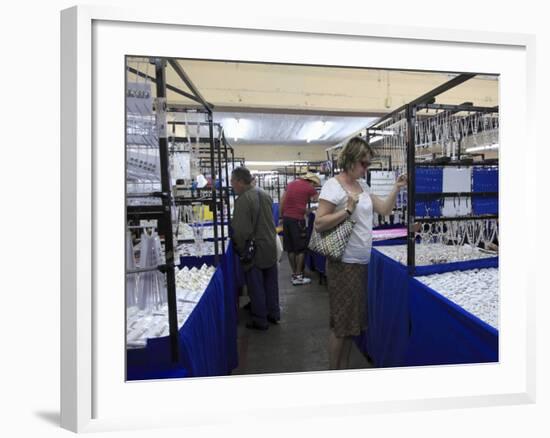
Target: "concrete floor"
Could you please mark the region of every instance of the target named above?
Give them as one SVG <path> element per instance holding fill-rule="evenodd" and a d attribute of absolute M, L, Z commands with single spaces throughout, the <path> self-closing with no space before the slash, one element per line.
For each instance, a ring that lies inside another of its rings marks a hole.
<path fill-rule="evenodd" d="M 305 272 L 313 280 L 309 285 L 293 286 L 290 281 L 290 269 L 288 259 L 284 253 L 279 269 L 279 288 L 281 312 L 281 322 L 277 325 L 270 324 L 268 331 L 251 330 L 245 327 L 249 312 L 241 307 L 249 301 L 247 296 L 240 298 L 241 308 L 239 312 L 238 334 L 239 366 L 233 371 L 232 375 L 316 371 L 325 371 L 329 369 L 328 352 L 329 321 L 328 310 L 328 294 L 326 284 L 320 285 L 318 273 Z M 372 366 L 354 344 L 350 358 L 350 369 L 368 368 Z"/>

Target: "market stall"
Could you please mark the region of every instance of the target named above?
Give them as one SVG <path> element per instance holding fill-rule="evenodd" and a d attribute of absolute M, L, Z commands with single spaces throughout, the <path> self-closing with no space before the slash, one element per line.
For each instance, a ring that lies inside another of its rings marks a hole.
<path fill-rule="evenodd" d="M 368 316 L 368 329 L 356 341 L 361 350 L 370 355 L 376 367 L 387 367 L 466 363 L 477 363 L 498 361 L 498 329 L 484 321 L 478 316 L 463 308 L 464 302 L 457 303 L 457 298 L 453 296 L 454 302 L 442 294 L 446 289 L 439 283 L 439 290 L 435 290 L 423 283 L 426 276 L 463 272 L 471 278 L 475 271 L 498 268 L 498 257 L 487 257 L 476 260 L 431 266 L 425 266 L 418 277 L 409 277 L 406 265 L 385 254 L 383 250 L 388 248 L 391 242 L 382 242 L 373 249 L 369 269 L 367 302 Z M 391 245 L 405 255 L 405 246 L 403 241 L 396 241 Z M 450 279 L 453 285 L 459 284 L 460 290 L 468 290 L 463 280 Z M 493 305 L 492 312 L 492 322 L 498 308 Z M 476 296 L 472 294 L 471 300 L 475 300 Z"/>
<path fill-rule="evenodd" d="M 170 361 L 170 338 L 161 335 L 167 331 L 166 314 L 161 320 L 160 336 L 147 337 L 147 333 L 141 336 L 143 343 L 138 345 L 139 338 L 133 337 L 133 325 L 128 323 L 128 342 L 133 344 L 127 350 L 127 380 L 134 380 L 225 375 L 229 374 L 238 364 L 237 341 L 237 314 L 235 285 L 237 284 L 236 275 L 238 268 L 235 264 L 233 251 L 230 247 L 211 277 L 205 289 L 199 287 L 194 291 L 184 290 L 185 284 L 193 282 L 188 277 L 178 292 L 178 316 L 182 323 L 179 328 L 180 359 L 176 362 Z"/>

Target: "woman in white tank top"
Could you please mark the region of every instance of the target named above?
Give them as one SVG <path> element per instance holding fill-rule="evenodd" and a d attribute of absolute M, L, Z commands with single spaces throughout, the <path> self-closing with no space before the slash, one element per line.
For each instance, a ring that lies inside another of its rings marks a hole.
<path fill-rule="evenodd" d="M 370 193 L 370 189 L 363 178 L 373 156 L 373 151 L 364 139 L 355 136 L 343 148 L 338 159 L 338 166 L 342 172 L 324 184 L 319 197 L 319 204 L 316 215 L 315 228 L 318 232 L 326 231 L 336 226 L 349 217 L 355 221 L 352 233 L 346 247 L 341 261 L 327 261 L 327 275 L 329 295 L 330 319 L 329 355 L 330 369 L 344 369 L 348 366 L 353 336 L 359 335 L 367 326 L 366 310 L 367 265 L 370 259 L 372 236 L 373 212 L 383 215 L 390 214 L 395 204 L 399 190 L 406 185 L 406 175 L 401 175 L 386 199 L 382 199 Z"/>

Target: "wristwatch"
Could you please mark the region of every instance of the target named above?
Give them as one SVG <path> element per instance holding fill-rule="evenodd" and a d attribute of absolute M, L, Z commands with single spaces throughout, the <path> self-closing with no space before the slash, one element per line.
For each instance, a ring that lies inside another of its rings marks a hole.
<path fill-rule="evenodd" d="M 351 217 L 352 213 L 348 208 L 345 208 L 345 210 L 349 217 L 350 215 Z"/>

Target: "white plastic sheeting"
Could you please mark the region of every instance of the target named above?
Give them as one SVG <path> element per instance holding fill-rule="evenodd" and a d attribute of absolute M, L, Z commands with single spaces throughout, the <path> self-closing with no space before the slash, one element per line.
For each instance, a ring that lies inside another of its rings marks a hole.
<path fill-rule="evenodd" d="M 370 125 L 376 119 L 369 117 L 335 116 L 326 116 L 268 113 L 236 112 L 214 112 L 213 117 L 214 122 L 222 125 L 227 139 L 232 144 L 277 145 L 305 145 L 309 143 L 330 146 L 337 144 L 345 139 Z M 179 113 L 172 114 L 172 120 L 183 121 L 183 115 Z M 207 127 L 203 126 L 201 130 L 201 134 L 207 135 Z M 179 130 L 180 135 L 184 135 L 184 126 L 180 125 Z M 191 133 L 191 137 L 195 136 L 194 126 Z"/>
<path fill-rule="evenodd" d="M 218 113 L 214 112 L 214 121 L 222 124 L 227 138 L 235 144 L 296 145 L 313 144 L 334 145 L 364 128 L 374 121 L 374 118 L 364 117 L 329 116 L 274 114 L 252 113 Z"/>

